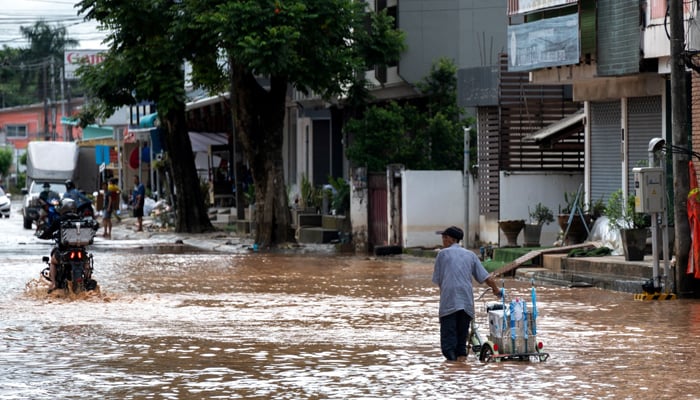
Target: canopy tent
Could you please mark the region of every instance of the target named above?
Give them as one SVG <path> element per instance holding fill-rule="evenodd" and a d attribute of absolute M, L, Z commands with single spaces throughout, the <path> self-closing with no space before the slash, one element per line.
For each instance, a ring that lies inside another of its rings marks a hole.
<path fill-rule="evenodd" d="M 190 140 L 192 144 L 192 151 L 196 153 L 199 152 L 209 152 L 209 147 L 219 145 L 225 145 L 229 143 L 228 136 L 226 133 L 211 133 L 193 132 L 189 132 Z"/>
<path fill-rule="evenodd" d="M 192 150 L 195 156 L 195 162 L 199 177 L 206 180 L 211 179 L 210 173 L 211 168 L 216 168 L 220 167 L 222 158 L 216 155 L 210 153 L 211 146 L 228 145 L 228 135 L 225 133 L 214 133 L 192 132 L 188 132 L 192 146 Z"/>

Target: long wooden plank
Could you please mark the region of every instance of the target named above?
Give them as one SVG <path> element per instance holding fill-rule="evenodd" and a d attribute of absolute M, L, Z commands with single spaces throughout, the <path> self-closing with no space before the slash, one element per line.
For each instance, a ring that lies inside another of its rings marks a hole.
<path fill-rule="evenodd" d="M 543 254 L 550 254 L 567 253 L 573 249 L 585 248 L 600 247 L 600 242 L 586 242 L 584 243 L 566 246 L 556 247 L 534 250 L 527 253 L 513 261 L 503 266 L 492 273 L 492 276 L 497 277 L 513 271 L 525 263 Z"/>

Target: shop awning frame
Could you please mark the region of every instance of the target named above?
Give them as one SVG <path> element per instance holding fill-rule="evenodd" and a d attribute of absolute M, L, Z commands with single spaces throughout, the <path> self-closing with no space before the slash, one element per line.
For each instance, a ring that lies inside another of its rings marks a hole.
<path fill-rule="evenodd" d="M 544 147 L 552 147 L 552 144 L 557 142 L 574 134 L 581 132 L 585 125 L 585 114 L 583 109 L 578 111 L 525 137 L 523 140 L 533 142 Z"/>

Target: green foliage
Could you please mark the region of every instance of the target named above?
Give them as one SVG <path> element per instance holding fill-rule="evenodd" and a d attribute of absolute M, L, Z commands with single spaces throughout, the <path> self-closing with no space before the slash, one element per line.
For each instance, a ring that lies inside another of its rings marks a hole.
<path fill-rule="evenodd" d="M 92 123 L 95 119 L 108 117 L 121 106 L 135 104 L 141 101 L 152 101 L 157 102 L 161 119 L 166 120 L 165 115 L 184 106 L 185 100 L 182 60 L 189 54 L 186 50 L 186 27 L 181 19 L 189 17 L 180 12 L 183 6 L 181 2 L 141 1 L 131 0 L 116 4 L 107 0 L 83 0 L 78 5 L 88 20 L 95 20 L 113 30 L 106 39 L 110 46 L 102 63 L 93 66 L 85 65 L 78 68 L 78 74 L 90 95 L 91 103 L 80 113 L 81 125 Z"/>
<path fill-rule="evenodd" d="M 209 182 L 205 181 L 205 180 L 200 178 L 199 183 L 199 188 L 203 198 L 204 198 L 204 202 L 205 208 L 208 208 L 212 206 L 211 201 L 210 203 L 209 188 Z"/>
<path fill-rule="evenodd" d="M 300 193 L 301 196 L 300 201 L 300 207 L 305 208 L 310 207 L 314 207 L 318 201 L 314 200 L 318 197 L 316 188 L 313 186 L 307 176 L 304 173 L 301 178 L 301 182 Z"/>
<path fill-rule="evenodd" d="M 336 179 L 329 175 L 328 179 L 330 185 L 334 188 L 335 192 L 333 196 L 331 204 L 331 208 L 335 210 L 337 214 L 344 215 L 350 208 L 350 188 L 349 183 L 345 181 L 342 177 Z"/>
<path fill-rule="evenodd" d="M 576 205 L 577 210 L 581 210 L 581 212 L 585 212 L 584 205 L 584 194 L 580 193 L 579 199 L 576 198 L 577 192 L 573 192 L 564 192 L 564 196 L 565 206 L 559 210 L 561 214 L 571 214 L 574 210 L 574 206 Z"/>
<path fill-rule="evenodd" d="M 589 211 L 593 218 L 597 218 L 601 216 L 605 213 L 605 209 L 606 205 L 602 198 L 601 196 L 601 198 L 593 202 L 593 203 L 590 207 Z"/>
<path fill-rule="evenodd" d="M 6 177 L 8 174 L 13 162 L 13 152 L 11 148 L 7 147 L 0 147 L 0 177 Z"/>
<path fill-rule="evenodd" d="M 396 163 L 405 165 L 408 169 L 439 170 L 462 170 L 464 166 L 464 126 L 474 126 L 474 119 L 462 119 L 461 115 L 463 110 L 458 107 L 456 92 L 456 67 L 450 60 L 440 59 L 433 66 L 430 73 L 418 86 L 427 101 L 426 107 L 420 109 L 412 105 L 393 102 L 380 106 L 369 107 L 361 118 L 350 119 L 344 128 L 350 142 L 345 155 L 354 165 L 366 165 L 369 171 L 385 171 L 386 165 Z M 476 161 L 476 131 L 472 129 L 469 133 L 470 137 L 470 157 Z"/>
<path fill-rule="evenodd" d="M 646 213 L 639 213 L 635 211 L 635 195 L 629 195 L 625 204 L 622 190 L 619 189 L 610 195 L 605 210 L 605 214 L 608 218 L 610 227 L 614 229 L 630 229 L 643 228 L 648 226 Z"/>
<path fill-rule="evenodd" d="M 249 184 L 245 193 L 244 194 L 247 204 L 250 205 L 255 204 L 256 199 L 255 186 L 253 183 Z"/>
<path fill-rule="evenodd" d="M 17 188 L 25 188 L 26 186 L 26 173 L 23 172 L 18 174 L 17 184 Z"/>
<path fill-rule="evenodd" d="M 201 57 L 201 48 L 221 48 L 236 71 L 285 80 L 303 92 L 313 91 L 327 97 L 344 92 L 348 86 L 356 82 L 356 71 L 365 69 L 369 65 L 380 65 L 396 61 L 405 48 L 403 33 L 393 29 L 393 19 L 385 14 L 365 13 L 365 3 L 349 0 L 287 0 L 283 2 L 263 1 L 191 0 L 186 2 L 184 13 L 192 17 L 187 28 L 198 32 L 196 39 L 201 46 L 192 49 L 196 52 L 193 58 L 195 79 L 206 87 L 221 87 L 221 79 L 227 79 L 228 75 L 215 57 Z M 367 17 L 371 28 L 369 32 L 365 27 Z"/>
<path fill-rule="evenodd" d="M 552 211 L 546 206 L 541 203 L 537 203 L 532 211 L 528 206 L 529 217 L 532 222 L 533 220 L 535 224 L 540 225 L 548 224 L 554 221 L 554 217 Z"/>
<path fill-rule="evenodd" d="M 82 67 L 78 72 L 98 104 L 87 108 L 80 120 L 86 124 L 98 116 L 105 117 L 122 105 L 129 105 L 142 101 L 155 101 L 170 136 L 168 125 L 184 119 L 184 78 L 182 60 L 190 61 L 193 69 L 193 84 L 216 93 L 230 89 L 236 129 L 246 162 L 250 165 L 258 192 L 257 199 L 272 210 L 272 217 L 258 225 L 256 241 L 269 244 L 287 237 L 288 210 L 281 170 L 274 167 L 282 164 L 283 132 L 287 95 L 290 85 L 305 93 L 312 91 L 326 98 L 347 92 L 352 85 L 364 83 L 358 77 L 367 65 L 381 65 L 395 62 L 403 49 L 403 34 L 393 29 L 393 20 L 386 15 L 366 13 L 366 3 L 352 0 L 295 0 L 275 1 L 243 0 L 191 0 L 173 1 L 151 0 L 83 0 L 79 2 L 80 13 L 110 29 L 107 41 L 109 49 L 102 63 L 94 67 Z M 369 15 L 371 30 L 364 28 Z M 268 179 L 276 181 L 275 185 L 269 184 Z M 177 184 L 180 175 L 175 173 Z"/>
<path fill-rule="evenodd" d="M 59 71 L 63 64 L 64 50 L 78 45 L 78 41 L 69 37 L 66 28 L 59 24 L 52 26 L 45 21 L 41 20 L 32 25 L 20 27 L 20 32 L 29 42 L 29 46 L 25 48 L 11 48 L 6 46 L 0 49 L 0 107 L 10 107 L 35 103 L 42 100 L 49 94 L 45 92 L 45 87 L 50 87 L 50 82 L 44 82 L 52 77 L 48 72 L 53 60 L 55 71 Z M 55 73 L 53 77 L 55 87 L 60 87 L 60 74 Z M 73 95 L 81 95 L 79 85 L 73 85 L 72 90 Z"/>
<path fill-rule="evenodd" d="M 451 119 L 458 119 L 461 111 L 457 105 L 457 69 L 455 64 L 447 58 L 440 58 L 432 65 L 428 76 L 417 84 L 417 88 L 427 97 L 429 114 L 433 115 L 438 113 L 442 113 Z"/>
<path fill-rule="evenodd" d="M 347 122 L 345 130 L 353 139 L 346 152 L 347 157 L 356 165 L 366 165 L 369 171 L 383 171 L 388 163 L 409 163 L 410 156 L 407 150 L 410 138 L 406 137 L 406 133 L 410 128 L 407 119 L 410 115 L 414 115 L 418 112 L 411 106 L 402 107 L 392 101 L 385 107 L 370 107 L 362 120 L 353 119 Z"/>

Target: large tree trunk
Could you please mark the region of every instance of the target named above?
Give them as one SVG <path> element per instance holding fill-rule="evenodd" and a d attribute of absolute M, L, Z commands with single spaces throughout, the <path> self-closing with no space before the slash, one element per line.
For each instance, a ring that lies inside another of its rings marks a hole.
<path fill-rule="evenodd" d="M 283 165 L 283 129 L 287 84 L 286 78 L 271 77 L 269 92 L 260 86 L 253 75 L 238 66 L 234 74 L 236 131 L 242 145 L 245 157 L 249 164 L 255 187 L 255 213 L 253 217 L 257 227 L 254 241 L 262 247 L 269 247 L 294 240 L 290 227 L 291 216 L 289 208 Z"/>
<path fill-rule="evenodd" d="M 191 142 L 187 130 L 185 108 L 184 103 L 174 109 L 168 110 L 167 114 L 161 117 L 165 129 L 164 142 L 168 157 L 171 174 L 175 186 L 174 203 L 176 214 L 176 232 L 200 233 L 214 230 L 204 205 L 204 200 L 196 170 Z"/>

